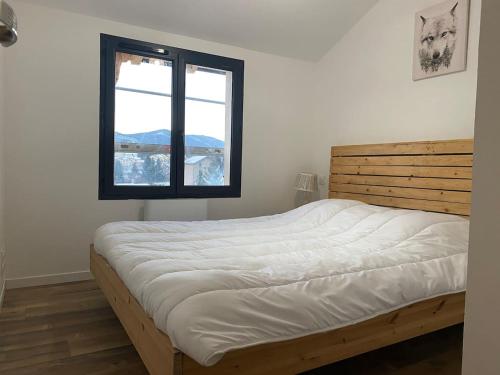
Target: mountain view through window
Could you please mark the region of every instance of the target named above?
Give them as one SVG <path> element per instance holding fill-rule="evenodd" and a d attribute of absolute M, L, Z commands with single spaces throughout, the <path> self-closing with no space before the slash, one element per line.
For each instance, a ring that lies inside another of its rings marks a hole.
<path fill-rule="evenodd" d="M 166 60 L 116 52 L 114 160 L 114 184 L 129 186 L 169 186 L 171 182 L 172 110 L 172 62 Z M 229 185 L 231 120 L 231 72 L 192 65 L 187 65 L 185 81 L 185 126 L 184 185 L 199 186 L 222 186 Z"/>

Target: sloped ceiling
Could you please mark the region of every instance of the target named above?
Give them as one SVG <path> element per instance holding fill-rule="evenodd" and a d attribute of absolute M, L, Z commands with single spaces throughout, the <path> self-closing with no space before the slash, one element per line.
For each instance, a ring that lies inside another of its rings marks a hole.
<path fill-rule="evenodd" d="M 23 0 L 36 4 L 130 24 L 198 38 L 284 56 L 315 61 L 319 59 L 375 4 L 378 0 L 139 0 Z"/>

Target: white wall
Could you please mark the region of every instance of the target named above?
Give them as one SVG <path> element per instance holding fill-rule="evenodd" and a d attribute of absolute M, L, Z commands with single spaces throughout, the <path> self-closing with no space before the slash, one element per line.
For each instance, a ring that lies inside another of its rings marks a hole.
<path fill-rule="evenodd" d="M 5 198 L 4 191 L 5 182 L 4 177 L 4 149 L 5 145 L 4 138 L 4 80 L 4 48 L 0 46 L 0 309 L 2 304 L 4 292 L 5 280 L 5 235 L 4 228 L 5 224 L 4 209 L 4 202 Z"/>
<path fill-rule="evenodd" d="M 12 2 L 20 23 L 20 39 L 6 57 L 7 123 L 6 211 L 7 215 L 8 275 L 10 279 L 88 270 L 88 246 L 97 227 L 108 221 L 139 219 L 143 202 L 137 201 L 97 201 L 98 172 L 99 33 L 107 33 L 233 57 L 245 60 L 245 88 L 242 198 L 208 202 L 208 216 L 212 218 L 259 215 L 284 211 L 293 207 L 294 193 L 291 188 L 296 172 L 308 166 L 303 150 L 309 149 L 305 143 L 307 134 L 309 99 L 303 89 L 309 81 L 312 64 L 204 41 L 31 5 L 16 0 Z M 41 278 L 32 282 L 48 282 L 54 279 Z M 75 274 L 74 279 L 85 275 Z"/>
<path fill-rule="evenodd" d="M 315 138 L 315 164 L 320 175 L 327 175 L 329 166 L 329 148 L 333 145 L 462 138 L 473 138 L 477 69 L 477 56 L 480 16 L 480 0 L 471 0 L 470 35 L 467 71 L 455 74 L 414 82 L 412 78 L 414 16 L 416 12 L 436 3 L 436 0 L 380 0 L 317 65 L 315 104 L 313 123 L 317 124 Z M 325 185 L 322 193 L 327 194 Z"/>
<path fill-rule="evenodd" d="M 20 278 L 88 270 L 88 247 L 95 229 L 104 222 L 140 219 L 143 203 L 139 201 L 97 201 L 99 66 L 99 32 L 108 33 L 244 59 L 246 63 L 242 198 L 206 200 L 200 207 L 200 217 L 219 218 L 254 216 L 284 211 L 293 207 L 295 192 L 291 189 L 296 171 L 315 171 L 324 176 L 328 174 L 330 145 L 340 144 L 436 139 L 468 138 L 473 136 L 480 9 L 480 0 L 472 0 L 468 70 L 464 72 L 417 82 L 412 81 L 412 53 L 415 12 L 435 3 L 435 0 L 380 0 L 319 63 L 314 64 L 89 17 L 26 4 L 17 0 L 11 0 L 21 21 L 21 38 L 6 57 L 6 89 L 8 93 L 6 119 L 7 159 L 6 164 L 8 278 Z M 165 202 L 168 218 L 183 217 L 178 205 Z M 43 277 L 33 283 L 53 281 Z M 69 275 L 77 279 L 86 274 Z"/>
<path fill-rule="evenodd" d="M 480 56 L 475 135 L 474 186 L 473 191 L 466 307 L 463 367 L 463 375 L 500 375 L 500 326 L 498 320 L 500 316 L 500 201 L 499 197 L 500 175 L 499 151 L 500 139 L 500 128 L 499 124 L 500 112 L 500 73 L 498 69 L 500 62 L 499 38 L 500 32 L 500 2 L 496 0 L 483 0 L 479 57 Z"/>

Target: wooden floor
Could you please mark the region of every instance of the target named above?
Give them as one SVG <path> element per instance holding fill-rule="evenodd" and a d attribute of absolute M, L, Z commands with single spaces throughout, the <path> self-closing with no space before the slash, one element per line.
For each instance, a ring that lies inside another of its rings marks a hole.
<path fill-rule="evenodd" d="M 58 375 L 108 375 L 112 374 L 147 375 L 145 368 L 104 297 L 93 281 L 20 289 L 7 291 L 2 311 L 0 315 L 0 374 L 5 375 L 49 374 Z M 445 330 L 373 352 L 314 371 L 308 374 L 362 375 L 391 375 L 395 374 L 408 375 L 460 375 L 461 362 L 462 326 L 457 326 Z"/>

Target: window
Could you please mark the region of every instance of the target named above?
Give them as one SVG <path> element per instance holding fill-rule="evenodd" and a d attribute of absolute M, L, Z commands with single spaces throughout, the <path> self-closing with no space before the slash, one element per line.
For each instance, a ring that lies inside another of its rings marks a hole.
<path fill-rule="evenodd" d="M 243 97 L 243 77 L 244 61 L 101 34 L 100 148 L 99 199 L 134 199 L 240 197 L 241 193 L 242 125 Z"/>

